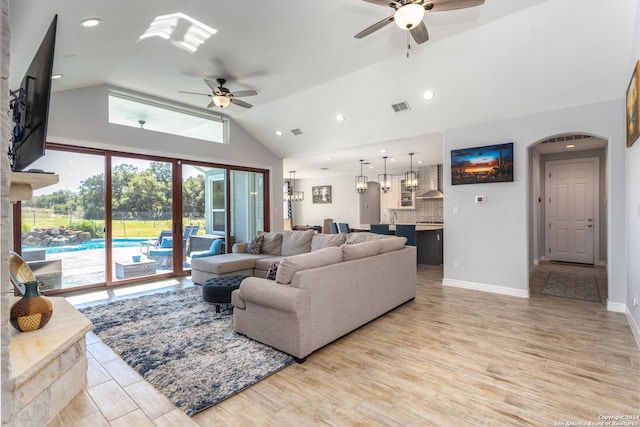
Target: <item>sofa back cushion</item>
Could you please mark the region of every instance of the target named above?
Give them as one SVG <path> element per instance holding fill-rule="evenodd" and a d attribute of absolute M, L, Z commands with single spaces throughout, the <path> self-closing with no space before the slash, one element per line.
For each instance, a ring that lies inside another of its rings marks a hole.
<path fill-rule="evenodd" d="M 345 243 L 350 244 L 355 244 L 377 240 L 389 238 L 394 236 L 389 235 L 385 235 L 367 232 L 354 232 L 348 234 Z"/>
<path fill-rule="evenodd" d="M 378 241 L 381 245 L 380 253 L 384 253 L 402 249 L 405 245 L 407 241 L 407 237 L 397 237 L 392 237 L 379 240 Z"/>
<path fill-rule="evenodd" d="M 316 230 L 310 229 L 311 230 L 297 231 L 283 231 L 282 236 L 281 256 L 289 256 L 307 253 L 311 252 L 311 242 Z"/>
<path fill-rule="evenodd" d="M 340 248 L 342 252 L 342 261 L 348 261 L 376 255 L 380 252 L 382 245 L 379 240 L 374 240 L 366 242 L 354 244 L 346 244 L 341 246 Z"/>
<path fill-rule="evenodd" d="M 314 234 L 312 238 L 311 245 L 311 252 L 316 251 L 323 248 L 328 247 L 334 246 L 338 247 L 346 242 L 346 233 L 341 233 L 339 234 Z"/>
<path fill-rule="evenodd" d="M 257 234 L 258 235 L 264 236 L 264 239 L 261 253 L 268 255 L 280 255 L 281 253 L 282 240 L 283 236 L 281 233 L 270 232 L 258 231 Z"/>
<path fill-rule="evenodd" d="M 340 247 L 327 247 L 316 251 L 283 258 L 280 262 L 277 269 L 276 282 L 284 284 L 290 284 L 295 273 L 298 271 L 325 266 L 341 262 L 343 257 Z"/>

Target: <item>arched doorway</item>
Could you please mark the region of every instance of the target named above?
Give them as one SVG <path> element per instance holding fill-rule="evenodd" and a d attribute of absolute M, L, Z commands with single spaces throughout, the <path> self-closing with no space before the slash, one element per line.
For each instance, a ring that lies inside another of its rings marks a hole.
<path fill-rule="evenodd" d="M 528 151 L 530 171 L 529 181 L 530 205 L 530 257 L 535 271 L 543 271 L 545 275 L 554 270 L 572 271 L 576 274 L 597 275 L 601 303 L 606 303 L 608 288 L 606 284 L 607 242 L 607 185 L 608 179 L 607 140 L 597 136 L 578 133 L 569 133 L 549 136 L 532 144 Z M 530 293 L 535 295 L 540 284 L 533 279 L 540 276 L 532 274 L 530 280 Z M 583 270 L 591 267 L 591 271 Z"/>

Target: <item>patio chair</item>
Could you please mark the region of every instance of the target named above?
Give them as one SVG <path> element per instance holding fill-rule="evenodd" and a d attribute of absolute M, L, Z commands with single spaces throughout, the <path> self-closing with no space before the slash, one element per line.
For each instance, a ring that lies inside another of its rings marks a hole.
<path fill-rule="evenodd" d="M 159 235 L 157 239 L 150 239 L 140 244 L 140 252 L 145 255 L 148 255 L 151 248 L 158 248 L 162 246 L 162 242 L 167 238 L 169 238 L 168 242 L 171 242 L 171 244 L 167 247 L 171 248 L 172 247 L 172 234 L 171 230 L 162 230 Z M 165 241 L 165 246 L 167 243 Z"/>

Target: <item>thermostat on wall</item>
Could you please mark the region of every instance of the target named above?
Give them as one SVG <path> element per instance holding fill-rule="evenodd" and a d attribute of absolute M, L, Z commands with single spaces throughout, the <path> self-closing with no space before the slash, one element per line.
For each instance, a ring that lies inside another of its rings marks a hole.
<path fill-rule="evenodd" d="M 486 196 L 475 196 L 475 203 L 479 204 L 484 203 L 486 203 Z"/>

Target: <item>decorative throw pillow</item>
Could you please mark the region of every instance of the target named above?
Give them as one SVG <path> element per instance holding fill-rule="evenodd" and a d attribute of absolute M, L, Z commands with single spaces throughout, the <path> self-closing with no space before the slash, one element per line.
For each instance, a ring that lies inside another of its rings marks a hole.
<path fill-rule="evenodd" d="M 280 263 L 280 261 L 276 261 L 272 262 L 268 270 L 266 278 L 268 280 L 275 280 L 276 278 L 278 267 Z"/>
<path fill-rule="evenodd" d="M 264 236 L 255 236 L 247 243 L 246 253 L 255 254 L 260 254 L 264 240 Z"/>

